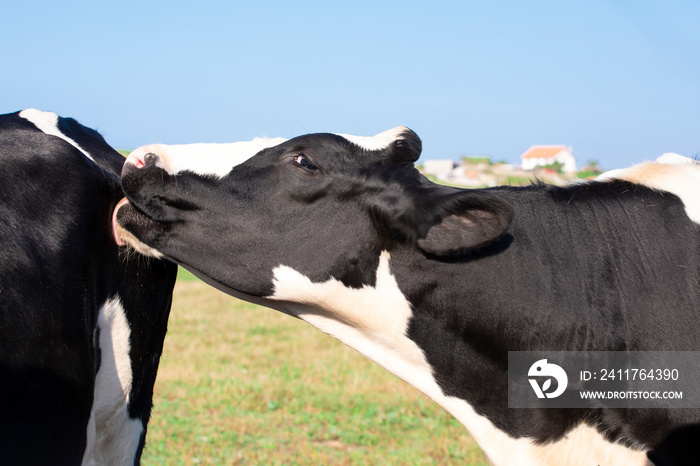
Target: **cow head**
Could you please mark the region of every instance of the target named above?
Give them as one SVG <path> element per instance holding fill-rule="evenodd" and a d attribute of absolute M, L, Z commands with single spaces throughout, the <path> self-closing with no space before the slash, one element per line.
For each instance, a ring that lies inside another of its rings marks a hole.
<path fill-rule="evenodd" d="M 354 289 L 374 282 L 381 251 L 404 245 L 433 257 L 459 254 L 477 248 L 503 235 L 512 217 L 509 206 L 489 191 L 471 191 L 434 185 L 412 166 L 422 152 L 419 136 L 402 126 L 368 138 L 333 134 L 310 134 L 288 140 L 264 139 L 232 144 L 199 144 L 179 146 L 153 145 L 136 149 L 125 162 L 121 180 L 128 200 L 116 214 L 118 234 L 135 248 L 153 255 L 164 255 L 222 286 L 250 296 L 264 297 L 273 293 L 273 270 L 281 265 L 295 269 L 316 283 L 333 278 Z"/>

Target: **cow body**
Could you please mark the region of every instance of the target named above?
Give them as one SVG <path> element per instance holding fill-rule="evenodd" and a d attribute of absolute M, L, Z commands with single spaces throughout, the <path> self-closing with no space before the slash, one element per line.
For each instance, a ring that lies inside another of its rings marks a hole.
<path fill-rule="evenodd" d="M 227 293 L 295 315 L 346 343 L 421 390 L 462 421 L 494 464 L 646 464 L 648 451 L 657 464 L 665 464 L 661 453 L 679 429 L 700 423 L 700 410 L 625 409 L 508 409 L 507 396 L 507 351 L 617 351 L 696 350 L 700 347 L 700 233 L 694 213 L 697 204 L 684 187 L 700 176 L 700 166 L 676 167 L 667 180 L 658 167 L 648 168 L 650 182 L 642 185 L 636 172 L 618 179 L 563 187 L 540 185 L 473 190 L 440 187 L 429 182 L 412 167 L 420 152 L 420 139 L 410 130 L 399 128 L 370 139 L 328 134 L 310 135 L 251 149 L 234 143 L 216 170 L 206 154 L 224 151 L 222 146 L 147 146 L 132 153 L 123 170 L 122 182 L 130 202 L 118 212 L 119 230 L 135 247 L 174 259 Z M 674 462 L 687 452 L 673 447 Z"/>
<path fill-rule="evenodd" d="M 29 110 L 0 116 L 0 245 L 0 464 L 138 464 L 151 408 L 153 387 L 167 324 L 176 270 L 173 264 L 148 258 L 122 256 L 112 237 L 109 218 L 121 194 L 118 175 L 124 160 L 98 133 L 72 120 L 36 110 Z"/>

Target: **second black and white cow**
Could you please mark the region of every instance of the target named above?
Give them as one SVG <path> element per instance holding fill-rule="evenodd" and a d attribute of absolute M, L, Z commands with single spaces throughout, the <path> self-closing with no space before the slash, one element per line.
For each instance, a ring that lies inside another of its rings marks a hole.
<path fill-rule="evenodd" d="M 66 465 L 93 464 L 130 465 L 139 463 L 151 409 L 153 388 L 166 330 L 176 272 L 175 264 L 143 257 L 128 257 L 116 244 L 110 227 L 113 209 L 122 196 L 118 175 L 124 160 L 97 132 L 53 113 L 30 109 L 0 117 L 0 465 Z"/>
<path fill-rule="evenodd" d="M 370 138 L 315 133 L 288 140 L 261 140 L 227 145 L 145 146 L 131 154 L 122 172 L 122 184 L 129 200 L 117 213 L 121 237 L 146 254 L 169 257 L 230 294 L 295 315 L 354 348 L 427 394 L 465 425 L 493 463 L 501 465 L 527 464 L 640 465 L 651 459 L 665 465 L 665 453 L 681 457 L 688 452 L 668 447 L 700 422 L 700 410 L 542 409 L 508 409 L 506 360 L 510 351 L 547 350 L 699 350 L 700 346 L 700 231 L 699 166 L 647 166 L 622 174 L 630 179 L 593 182 L 567 187 L 540 185 L 467 190 L 438 186 L 425 179 L 413 166 L 421 151 L 421 140 L 407 128 L 397 128 Z"/>

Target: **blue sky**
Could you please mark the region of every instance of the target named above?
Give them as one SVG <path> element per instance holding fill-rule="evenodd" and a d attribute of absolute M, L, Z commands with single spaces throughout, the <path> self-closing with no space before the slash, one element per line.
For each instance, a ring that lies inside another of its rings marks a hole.
<path fill-rule="evenodd" d="M 146 143 L 228 142 L 262 135 L 288 137 L 323 131 L 370 135 L 398 125 L 408 125 L 423 138 L 423 158 L 458 158 L 462 155 L 485 155 L 515 163 L 531 144 L 569 144 L 581 163 L 595 158 L 607 169 L 630 165 L 671 151 L 694 157 L 700 150 L 700 2 L 671 0 L 495 1 L 368 2 L 182 1 L 154 2 L 108 2 L 4 2 L 0 9 L 0 113 L 31 107 L 53 111 L 98 129 L 114 147 L 131 149 Z"/>

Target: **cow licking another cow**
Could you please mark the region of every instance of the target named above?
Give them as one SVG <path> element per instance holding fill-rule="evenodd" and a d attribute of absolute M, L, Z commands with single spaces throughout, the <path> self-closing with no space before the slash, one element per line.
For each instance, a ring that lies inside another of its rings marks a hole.
<path fill-rule="evenodd" d="M 164 340 L 176 272 L 175 264 L 155 259 L 124 256 L 113 240 L 110 223 L 114 207 L 122 197 L 119 176 L 124 160 L 97 132 L 53 113 L 29 110 L 0 116 L 0 326 L 0 465 L 138 464 L 150 415 L 154 382 Z"/>
<path fill-rule="evenodd" d="M 413 168 L 422 148 L 418 136 L 402 127 L 369 138 L 330 134 L 219 145 L 145 146 L 133 152 L 125 162 L 96 132 L 51 113 L 29 110 L 0 117 L 0 210 L 0 366 L 0 464 L 138 464 L 151 408 L 153 387 L 166 329 L 176 267 L 161 256 L 183 265 L 225 292 L 297 316 L 354 348 L 430 396 L 464 424 L 494 464 L 647 464 L 691 464 L 700 423 L 700 409 L 509 409 L 507 402 L 507 353 L 514 350 L 623 351 L 696 350 L 700 347 L 700 237 L 699 166 L 647 164 L 614 174 L 610 179 L 561 188 L 543 185 L 466 190 L 433 185 Z M 132 257 L 117 247 L 126 243 L 148 257 Z M 129 202 L 123 201 L 117 172 Z"/>
<path fill-rule="evenodd" d="M 614 179 L 562 187 L 542 185 L 468 190 L 437 186 L 413 168 L 422 148 L 418 135 L 402 127 L 368 138 L 331 134 L 311 134 L 288 140 L 262 140 L 224 145 L 145 146 L 130 154 L 122 171 L 122 185 L 129 201 L 119 205 L 114 228 L 120 238 L 142 253 L 175 261 L 227 293 L 298 317 L 352 347 L 427 394 L 464 424 L 493 463 L 501 465 L 578 464 L 584 465 L 677 464 L 690 460 L 700 420 L 700 409 L 509 409 L 507 397 L 507 359 L 509 351 L 556 350 L 577 351 L 651 351 L 700 349 L 700 222 L 698 189 L 700 166 L 645 165 L 617 174 Z"/>

